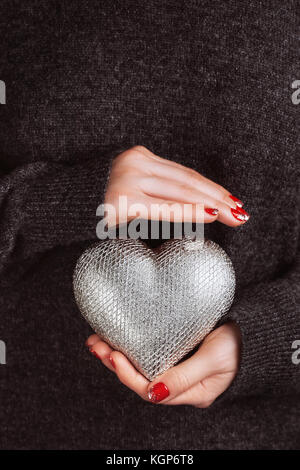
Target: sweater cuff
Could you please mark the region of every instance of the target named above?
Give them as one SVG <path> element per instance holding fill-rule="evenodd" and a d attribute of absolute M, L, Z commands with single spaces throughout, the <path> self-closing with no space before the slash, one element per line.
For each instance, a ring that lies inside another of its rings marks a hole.
<path fill-rule="evenodd" d="M 49 168 L 35 178 L 31 185 L 24 203 L 25 220 L 23 226 L 23 235 L 27 242 L 35 243 L 42 250 L 49 248 L 57 244 L 63 245 L 78 241 L 96 239 L 96 225 L 98 221 L 96 217 L 96 209 L 103 202 L 112 159 L 102 160 L 85 161 L 86 162 L 71 166 L 62 165 Z"/>
<path fill-rule="evenodd" d="M 300 367 L 292 363 L 292 344 L 295 340 L 300 339 L 300 316 L 299 307 L 293 294 L 293 289 L 288 280 L 281 280 L 250 287 L 242 293 L 234 304 L 229 314 L 228 318 L 235 321 L 240 326 L 242 337 L 242 346 L 240 367 L 236 377 L 224 396 L 249 396 L 263 394 L 267 396 L 276 395 L 279 390 L 285 389 L 287 394 L 292 393 L 300 387 Z"/>

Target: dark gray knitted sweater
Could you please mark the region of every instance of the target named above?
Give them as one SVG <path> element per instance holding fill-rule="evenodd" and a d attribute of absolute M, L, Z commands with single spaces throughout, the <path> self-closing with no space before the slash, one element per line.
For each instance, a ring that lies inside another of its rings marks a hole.
<path fill-rule="evenodd" d="M 7 104 L 0 107 L 0 338 L 7 345 L 7 365 L 0 365 L 0 448 L 226 449 L 231 448 L 300 448 L 300 366 L 292 362 L 292 343 L 300 338 L 299 191 L 299 107 L 291 101 L 293 80 L 299 79 L 299 1 L 147 1 L 2 1 L 0 23 L 0 79 L 7 83 Z M 157 154 L 193 168 L 222 185 L 243 200 L 252 219 L 236 230 L 216 223 L 206 228 L 206 236 L 218 242 L 233 259 L 238 282 L 238 295 L 229 315 L 240 324 L 243 336 L 243 351 L 240 371 L 230 389 L 208 409 L 157 406 L 146 403 L 118 382 L 115 376 L 84 349 L 84 342 L 91 331 L 75 306 L 72 290 L 72 273 L 77 257 L 96 237 L 96 207 L 101 203 L 111 158 L 135 144 L 144 145 Z"/>

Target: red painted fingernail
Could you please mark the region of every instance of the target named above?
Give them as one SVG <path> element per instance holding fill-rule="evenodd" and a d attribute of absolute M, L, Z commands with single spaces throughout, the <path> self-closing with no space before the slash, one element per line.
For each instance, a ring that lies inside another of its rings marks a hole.
<path fill-rule="evenodd" d="M 230 198 L 234 201 L 238 208 L 239 206 L 239 208 L 243 207 L 243 202 L 239 200 L 239 199 L 232 195 L 229 195 Z"/>
<path fill-rule="evenodd" d="M 218 214 L 219 210 L 214 208 L 205 208 L 205 212 L 207 212 L 209 214 L 214 216 Z"/>
<path fill-rule="evenodd" d="M 96 351 L 91 348 L 89 349 L 91 353 L 92 354 L 100 360 L 101 360 L 101 358 L 96 352 Z"/>
<path fill-rule="evenodd" d="M 169 391 L 167 387 L 164 383 L 158 382 L 160 383 L 157 383 L 149 390 L 148 395 L 149 400 L 154 403 L 157 403 L 169 396 Z"/>
<path fill-rule="evenodd" d="M 245 222 L 249 220 L 250 216 L 249 215 L 245 210 L 241 208 L 237 209 L 231 209 L 232 214 L 237 220 Z"/>
<path fill-rule="evenodd" d="M 114 369 L 116 369 L 116 365 L 113 358 L 111 357 L 113 356 L 109 356 L 109 359 Z"/>

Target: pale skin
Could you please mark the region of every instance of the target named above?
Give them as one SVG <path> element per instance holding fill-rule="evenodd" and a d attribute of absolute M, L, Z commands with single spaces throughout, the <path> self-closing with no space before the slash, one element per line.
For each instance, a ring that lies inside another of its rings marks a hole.
<path fill-rule="evenodd" d="M 201 408 L 205 408 L 211 405 L 230 385 L 237 373 L 239 365 L 241 346 L 241 335 L 238 325 L 233 322 L 228 322 L 211 332 L 204 340 L 194 355 L 170 369 L 152 382 L 139 373 L 122 353 L 115 351 L 95 334 L 89 337 L 86 343 L 92 353 L 100 359 L 105 366 L 115 373 L 121 382 L 140 396 L 143 400 L 150 401 L 148 394 L 155 384 L 162 383 L 168 388 L 169 395 L 158 403 L 168 405 L 190 405 Z M 105 202 L 114 205 L 117 209 L 117 201 L 119 196 L 127 196 L 130 203 L 140 203 L 148 207 L 152 204 L 203 204 L 204 209 L 202 215 L 205 223 L 211 223 L 217 220 L 222 223 L 231 227 L 237 227 L 245 222 L 234 217 L 231 209 L 241 211 L 246 214 L 232 199 L 229 191 L 193 170 L 155 155 L 145 147 L 137 146 L 122 153 L 114 160 L 106 193 Z M 205 209 L 218 209 L 218 213 L 214 215 L 206 212 Z M 127 214 L 118 213 L 118 221 L 121 222 Z M 196 222 L 196 211 L 191 218 Z"/>

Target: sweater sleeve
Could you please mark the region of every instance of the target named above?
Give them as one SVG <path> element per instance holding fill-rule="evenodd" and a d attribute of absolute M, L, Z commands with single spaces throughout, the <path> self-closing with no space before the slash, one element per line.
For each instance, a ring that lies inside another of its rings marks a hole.
<path fill-rule="evenodd" d="M 65 164 L 51 164 L 43 162 L 31 163 L 18 168 L 6 175 L 0 175 L 0 273 L 5 269 L 6 265 L 26 258 L 35 253 L 41 253 L 59 245 L 68 245 L 74 242 L 87 240 L 96 238 L 96 209 L 103 201 L 111 160 L 98 159 L 72 165 Z"/>
<path fill-rule="evenodd" d="M 284 393 L 291 394 L 300 391 L 300 364 L 295 364 L 292 358 L 294 352 L 293 343 L 300 340 L 300 256 L 298 256 L 292 268 L 281 278 L 249 287 L 240 293 L 230 312 L 229 317 L 237 322 L 240 327 L 242 335 L 242 352 L 239 372 L 225 396 L 248 396 L 262 394 L 270 396 Z"/>

